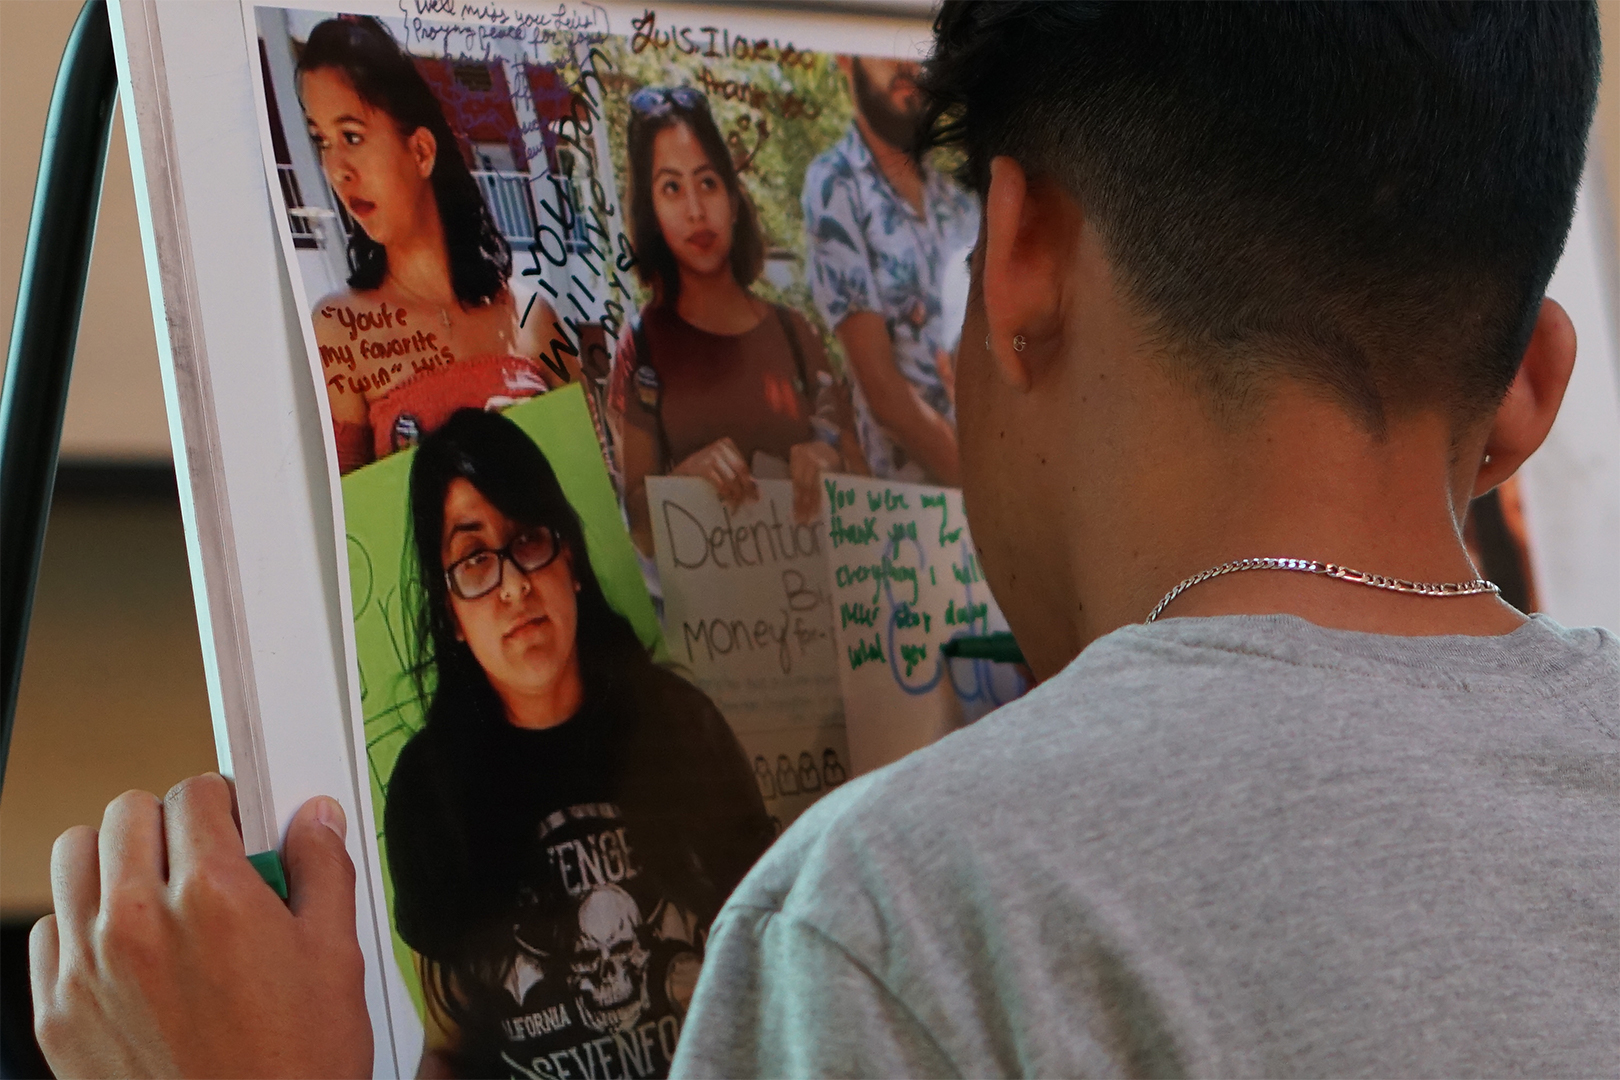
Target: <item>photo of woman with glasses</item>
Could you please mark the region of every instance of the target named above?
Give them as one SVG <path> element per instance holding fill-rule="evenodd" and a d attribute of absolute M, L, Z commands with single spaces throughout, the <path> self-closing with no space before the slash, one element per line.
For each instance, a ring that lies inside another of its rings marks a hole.
<path fill-rule="evenodd" d="M 627 138 L 631 226 L 640 280 L 653 291 L 637 326 L 622 334 L 615 356 L 608 411 L 615 434 L 631 532 L 644 555 L 653 550 L 644 478 L 662 474 L 702 477 L 733 505 L 757 498 L 756 470 L 793 479 L 796 517 L 808 521 L 819 509 L 822 471 L 866 473 L 844 387 L 835 383 L 821 339 L 801 314 L 755 297 L 749 289 L 763 268 L 765 249 L 757 216 L 702 92 L 689 87 L 648 87 L 631 95 Z"/>
<path fill-rule="evenodd" d="M 542 328 L 551 328 L 553 312 L 541 299 L 522 318 L 510 288 L 512 254 L 468 168 L 438 101 L 411 59 L 382 24 L 372 17 L 344 16 L 323 21 L 312 30 L 297 62 L 298 92 L 326 179 L 351 220 L 348 287 L 316 302 L 312 316 L 333 418 L 340 469 L 344 473 L 412 444 L 462 406 L 498 407 L 545 391 L 555 378 L 540 362 Z"/>
<path fill-rule="evenodd" d="M 610 606 L 591 568 L 583 530 L 547 459 L 520 427 L 496 413 L 467 409 L 458 412 L 419 444 L 410 474 L 410 524 L 416 564 L 414 670 L 426 709 L 426 725 L 407 742 L 387 783 L 384 826 L 396 929 L 416 955 L 428 1006 L 423 1075 L 665 1075 L 701 962 L 708 928 L 721 904 L 773 837 L 751 769 L 728 725 L 701 691 L 654 664 L 628 621 Z"/>

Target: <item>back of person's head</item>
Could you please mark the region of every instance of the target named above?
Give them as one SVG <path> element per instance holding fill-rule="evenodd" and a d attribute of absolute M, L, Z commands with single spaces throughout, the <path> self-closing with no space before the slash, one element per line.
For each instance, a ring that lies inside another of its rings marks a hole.
<path fill-rule="evenodd" d="M 967 179 L 982 194 L 988 189 L 992 157 L 1006 155 L 1072 194 L 1097 230 L 1127 300 L 1168 356 L 1198 378 L 1224 415 L 1239 415 L 1282 373 L 1322 387 L 1380 434 L 1390 416 L 1436 407 L 1464 425 L 1494 410 L 1515 375 L 1572 218 L 1598 82 L 1600 47 L 1596 7 L 1587 2 L 1431 0 L 1411 3 L 1172 3 L 946 0 L 936 22 L 936 54 L 925 72 L 927 143 L 962 147 Z"/>

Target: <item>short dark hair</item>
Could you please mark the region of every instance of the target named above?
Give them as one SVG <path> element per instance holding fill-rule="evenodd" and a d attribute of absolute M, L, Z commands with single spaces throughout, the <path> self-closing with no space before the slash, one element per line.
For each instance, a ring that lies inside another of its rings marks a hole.
<path fill-rule="evenodd" d="M 343 16 L 320 22 L 310 34 L 296 65 L 298 75 L 327 67 L 343 72 L 361 99 L 390 116 L 405 136 L 425 127 L 433 136 L 438 149 L 430 178 L 444 231 L 453 290 L 461 303 L 474 307 L 491 301 L 505 289 L 512 270 L 511 251 L 468 168 L 437 98 L 415 65 L 382 23 L 371 16 Z M 355 223 L 348 245 L 352 289 L 369 290 L 380 286 L 387 273 L 387 250 Z"/>
<path fill-rule="evenodd" d="M 654 304 L 673 305 L 680 292 L 679 270 L 674 255 L 662 233 L 652 201 L 653 144 L 659 132 L 683 123 L 693 134 L 722 181 L 736 208 L 730 262 L 734 279 L 745 288 L 754 283 L 763 269 L 765 254 L 763 237 L 755 208 L 741 181 L 728 147 L 715 122 L 702 92 L 688 88 L 670 89 L 652 88 L 652 93 L 661 95 L 661 105 L 649 113 L 631 109 L 627 133 L 627 159 L 631 175 L 630 206 L 631 228 L 639 280 L 654 291 Z"/>
<path fill-rule="evenodd" d="M 993 156 L 1007 155 L 1076 196 L 1098 229 L 1127 295 L 1171 354 L 1185 362 L 1228 411 L 1265 392 L 1265 377 L 1283 371 L 1323 386 L 1381 435 L 1389 413 L 1440 405 L 1463 423 L 1493 410 L 1513 380 L 1572 219 L 1601 63 L 1596 5 L 1584 2 L 1430 0 L 1408 3 L 1169 3 L 946 0 L 935 22 L 936 52 L 924 71 L 924 146 L 956 145 L 965 153 L 965 179 L 983 195 Z"/>

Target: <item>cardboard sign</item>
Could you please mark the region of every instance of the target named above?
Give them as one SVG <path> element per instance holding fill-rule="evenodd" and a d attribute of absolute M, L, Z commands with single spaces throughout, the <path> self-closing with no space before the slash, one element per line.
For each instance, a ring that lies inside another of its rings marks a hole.
<path fill-rule="evenodd" d="M 751 759 L 767 808 L 784 827 L 820 795 L 850 774 L 825 556 L 825 520 L 802 523 L 793 519 L 793 484 L 783 480 L 758 480 L 759 500 L 734 509 L 726 507 L 706 480 L 678 477 L 647 478 L 657 564 L 664 598 L 666 639 L 672 661 L 720 707 Z"/>

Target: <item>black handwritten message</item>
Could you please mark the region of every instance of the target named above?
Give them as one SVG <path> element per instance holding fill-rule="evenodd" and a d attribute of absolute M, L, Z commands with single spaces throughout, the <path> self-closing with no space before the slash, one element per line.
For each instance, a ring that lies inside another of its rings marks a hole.
<path fill-rule="evenodd" d="M 441 44 L 449 51 L 491 59 L 497 55 L 498 42 L 515 41 L 534 47 L 545 45 L 572 45 L 578 42 L 597 43 L 607 38 L 609 23 L 605 8 L 594 4 L 564 4 L 533 7 L 478 0 L 399 0 L 399 11 L 406 16 L 406 44 Z"/>
<path fill-rule="evenodd" d="M 790 481 L 759 480 L 760 499 L 736 508 L 725 506 L 705 480 L 653 476 L 647 481 L 659 575 L 663 592 L 665 637 L 672 656 L 718 704 L 755 762 L 768 807 L 785 825 L 827 789 L 826 772 L 839 775 L 849 764 L 843 729 L 843 704 L 833 640 L 833 608 L 827 582 L 825 525 L 819 521 L 801 523 L 792 518 L 793 493 Z"/>
<path fill-rule="evenodd" d="M 623 40 L 611 38 L 606 10 L 590 3 L 532 7 L 479 0 L 400 0 L 406 48 L 448 57 L 459 63 L 503 64 L 525 158 L 521 172 L 507 174 L 498 183 L 520 185 L 516 197 L 526 210 L 533 236 L 513 238 L 513 294 L 520 299 L 519 324 L 538 341 L 538 358 L 558 382 L 581 382 L 592 395 L 600 414 L 609 354 L 635 304 L 631 278 L 637 258 L 625 225 L 624 207 L 604 169 L 606 141 L 624 118 L 607 116 L 607 88 L 618 76 L 615 55 L 622 55 Z M 382 382 L 372 370 L 369 386 L 384 387 L 404 375 L 455 362 L 440 349 L 429 364 L 385 370 Z M 547 100 L 538 100 L 529 72 L 545 71 Z"/>

